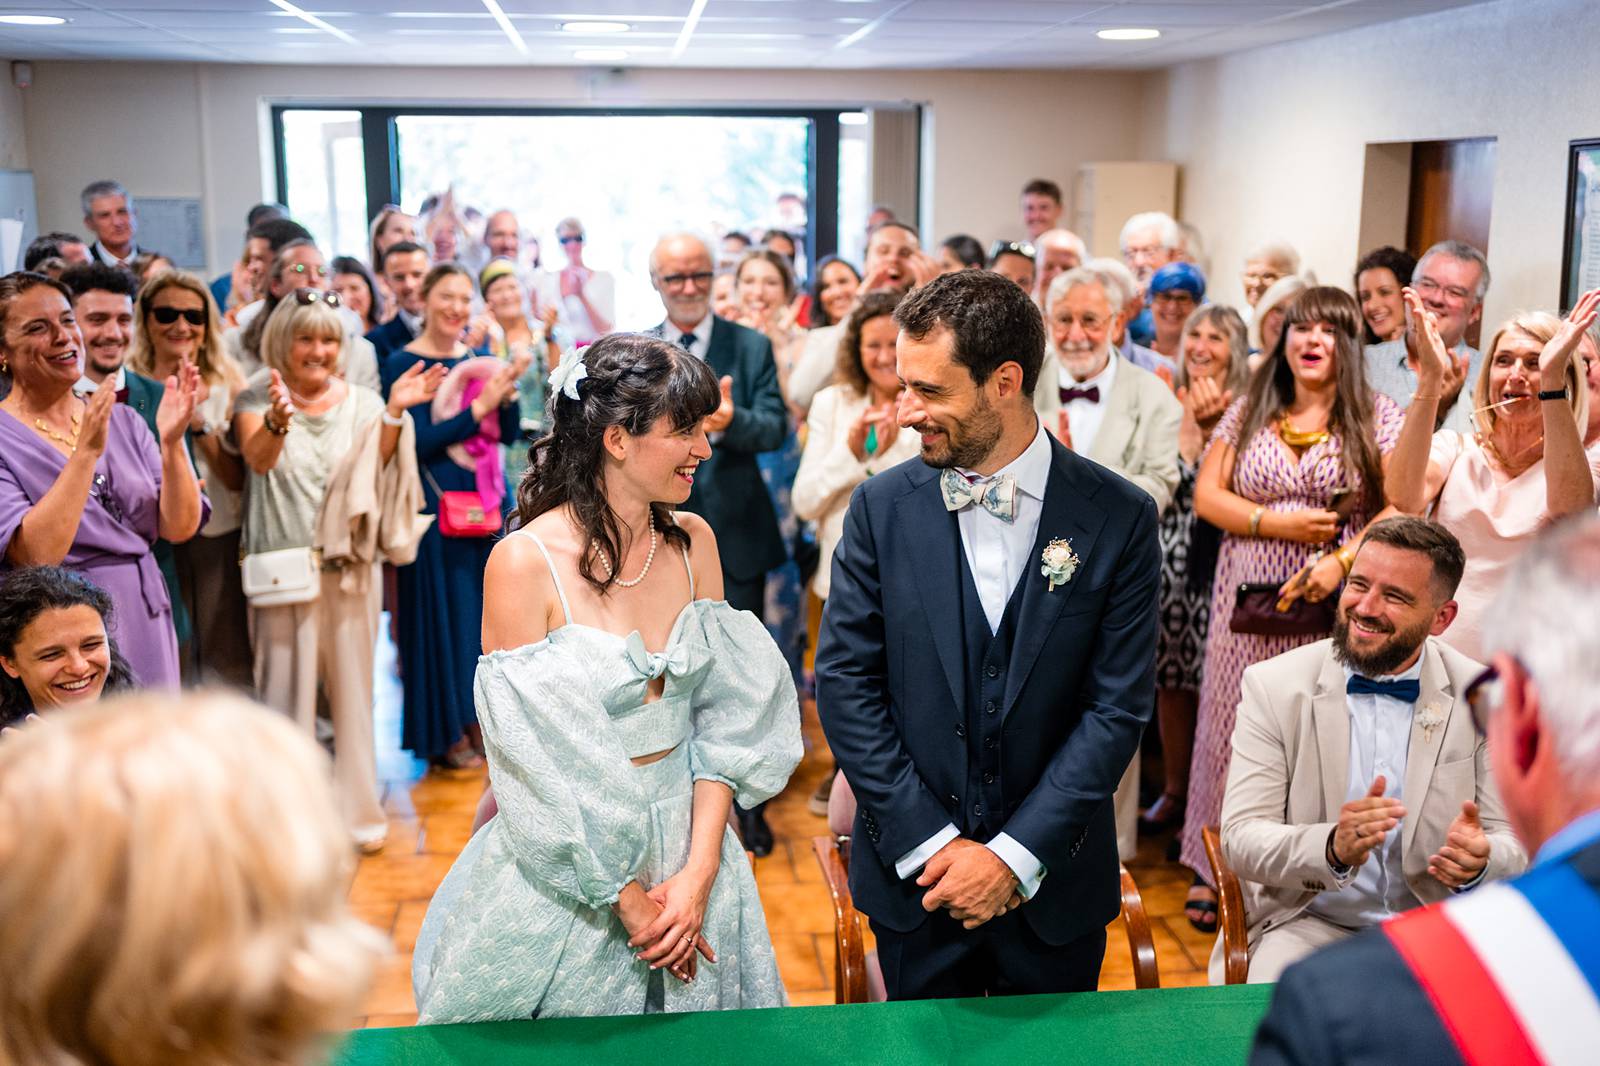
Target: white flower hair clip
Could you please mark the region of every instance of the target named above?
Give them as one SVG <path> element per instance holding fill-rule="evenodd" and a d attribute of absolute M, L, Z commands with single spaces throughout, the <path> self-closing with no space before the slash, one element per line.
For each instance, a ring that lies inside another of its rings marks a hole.
<path fill-rule="evenodd" d="M 548 378 L 548 385 L 552 394 L 559 392 L 574 400 L 579 400 L 579 383 L 587 377 L 587 369 L 579 351 L 574 350 L 565 354 L 556 368 L 552 370 Z"/>

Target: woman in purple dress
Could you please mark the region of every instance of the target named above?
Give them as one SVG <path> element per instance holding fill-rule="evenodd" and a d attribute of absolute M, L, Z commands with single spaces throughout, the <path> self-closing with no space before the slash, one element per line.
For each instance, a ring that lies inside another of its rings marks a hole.
<path fill-rule="evenodd" d="M 1232 631 L 1236 590 L 1245 583 L 1279 583 L 1281 600 L 1323 601 L 1334 595 L 1348 571 L 1364 528 L 1371 521 L 1395 512 L 1384 503 L 1383 473 L 1402 426 L 1403 413 L 1388 397 L 1373 393 L 1365 384 L 1360 310 L 1351 295 L 1332 287 L 1313 287 L 1289 303 L 1281 335 L 1267 360 L 1253 372 L 1247 394 L 1232 404 L 1217 425 L 1200 465 L 1195 492 L 1195 513 L 1224 532 L 1215 577 L 1180 860 L 1198 874 L 1185 913 L 1198 930 L 1216 930 L 1216 902 L 1201 836 L 1203 827 L 1218 824 L 1243 671 L 1247 667 L 1329 634 L 1265 636 Z"/>
<path fill-rule="evenodd" d="M 141 687 L 178 687 L 178 658 L 170 600 L 150 546 L 159 537 L 179 544 L 193 536 L 203 520 L 205 503 L 183 442 L 200 382 L 195 367 L 186 363 L 169 379 L 157 412 L 158 442 L 138 413 L 105 388 L 85 400 L 74 395 L 83 348 L 66 288 L 42 275 L 20 272 L 0 278 L 0 371 L 10 379 L 10 391 L 0 403 L 0 569 L 33 565 L 60 565 L 85 574 L 115 602 L 114 635 Z"/>

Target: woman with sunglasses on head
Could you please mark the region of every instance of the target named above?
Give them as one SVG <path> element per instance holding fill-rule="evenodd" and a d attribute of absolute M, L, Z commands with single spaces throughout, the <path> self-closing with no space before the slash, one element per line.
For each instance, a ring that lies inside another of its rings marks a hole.
<path fill-rule="evenodd" d="M 184 616 L 178 627 L 185 681 L 216 680 L 248 690 L 253 686 L 246 612 L 238 565 L 244 468 L 229 436 L 234 400 L 245 384 L 243 375 L 224 349 L 217 310 L 202 280 L 183 271 L 160 275 L 142 287 L 138 302 L 138 329 L 129 362 L 134 371 L 161 382 L 187 362 L 197 369 L 200 381 L 195 407 L 187 427 L 188 444 L 211 507 L 210 515 L 197 536 L 172 549 L 179 596 L 173 607 Z"/>
<path fill-rule="evenodd" d="M 372 671 L 382 587 L 378 554 L 402 564 L 414 555 L 421 496 L 411 456 L 406 408 L 431 400 L 445 372 L 413 367 L 393 380 L 387 405 L 375 392 L 337 376 L 348 338 L 332 292 L 298 288 L 278 302 L 261 337 L 266 369 L 237 397 L 233 428 L 246 468 L 243 557 L 254 651 L 254 678 L 261 701 L 295 718 L 309 733 L 315 725 L 319 684 L 327 696 L 335 734 L 335 776 L 345 825 L 357 846 L 369 852 L 382 848 L 387 829 L 377 790 L 372 727 Z M 378 500 L 376 547 L 340 546 L 337 535 L 368 514 L 356 512 L 360 499 Z"/>
<path fill-rule="evenodd" d="M 141 415 L 106 388 L 83 400 L 74 393 L 83 346 L 66 288 L 42 275 L 20 272 L 0 278 L 0 369 L 12 386 L 0 407 L 0 569 L 57 564 L 83 573 L 109 594 L 120 609 L 112 629 L 141 686 L 176 689 L 181 679 L 171 599 L 151 547 L 159 537 L 179 544 L 193 536 L 204 521 L 205 502 L 183 440 L 201 387 L 197 369 L 185 362 L 167 379 L 156 417 L 158 434 L 152 435 Z"/>
<path fill-rule="evenodd" d="M 587 235 L 579 219 L 568 217 L 557 224 L 556 233 L 568 265 L 558 271 L 550 271 L 540 277 L 543 288 L 538 294 L 541 305 L 553 304 L 562 308 L 561 316 L 577 344 L 588 343 L 613 330 L 615 321 L 615 280 L 609 272 L 593 270 L 583 262 Z"/>
<path fill-rule="evenodd" d="M 1589 398 L 1585 367 L 1575 354 L 1600 310 L 1600 289 L 1585 294 L 1564 322 L 1547 313 L 1517 313 L 1492 336 L 1471 396 L 1476 432 L 1470 435 L 1446 428 L 1434 432 L 1444 383 L 1454 365 L 1433 312 L 1427 311 L 1416 292 L 1408 287 L 1403 292 L 1419 338 L 1418 387 L 1412 399 L 1385 485 L 1392 506 L 1418 516 L 1429 511 L 1461 541 L 1467 565 L 1455 597 L 1460 611 L 1441 639 L 1475 660 L 1488 661 L 1481 639 L 1487 612 L 1513 563 L 1545 527 L 1573 514 L 1592 512 L 1600 501 L 1600 442 L 1585 448 Z"/>
<path fill-rule="evenodd" d="M 414 563 L 398 568 L 398 651 L 404 686 L 401 745 L 443 772 L 475 772 L 484 765 L 471 686 L 480 650 L 484 569 L 512 500 L 499 459 L 501 444 L 523 449 L 517 383 L 531 362 L 532 350 L 524 349 L 504 360 L 476 355 L 461 338 L 469 323 L 475 287 L 470 273 L 457 263 L 443 263 L 431 269 L 422 282 L 423 315 L 419 337 L 387 358 L 381 372 L 393 404 L 395 384 L 422 367 L 449 379 L 437 398 L 406 403 L 416 428 L 414 451 L 422 478 L 427 513 L 439 516 L 421 539 Z"/>

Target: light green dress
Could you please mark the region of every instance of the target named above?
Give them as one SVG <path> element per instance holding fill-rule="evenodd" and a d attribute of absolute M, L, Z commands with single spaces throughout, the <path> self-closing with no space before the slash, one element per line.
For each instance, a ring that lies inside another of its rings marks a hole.
<path fill-rule="evenodd" d="M 726 783 L 742 806 L 751 807 L 779 793 L 802 756 L 798 700 L 786 663 L 760 621 L 721 602 L 694 599 L 681 610 L 663 651 L 647 652 L 638 632 L 623 636 L 573 622 L 564 592 L 556 581 L 567 623 L 536 644 L 483 655 L 476 674 L 476 702 L 499 813 L 472 836 L 429 906 L 414 952 L 413 981 L 421 1023 L 443 1023 L 538 1017 L 613 1015 L 782 1006 L 785 996 L 749 862 L 731 827 L 724 832 L 720 867 L 706 910 L 703 933 L 719 961 L 699 960 L 697 978 L 687 985 L 634 959 L 625 929 L 610 907 L 629 880 L 650 888 L 680 870 L 689 855 L 693 783 L 702 778 Z M 664 695 L 646 704 L 648 682 L 664 675 Z M 672 748 L 671 754 L 649 765 L 633 766 L 630 759 Z"/>

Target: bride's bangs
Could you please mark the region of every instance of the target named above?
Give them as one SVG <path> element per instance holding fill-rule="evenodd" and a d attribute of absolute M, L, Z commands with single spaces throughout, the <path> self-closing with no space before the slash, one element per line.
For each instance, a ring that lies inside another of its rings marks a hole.
<path fill-rule="evenodd" d="M 676 353 L 665 384 L 662 406 L 659 415 L 669 420 L 675 431 L 686 431 L 716 411 L 720 403 L 720 388 L 715 374 L 704 361 L 681 351 Z"/>

